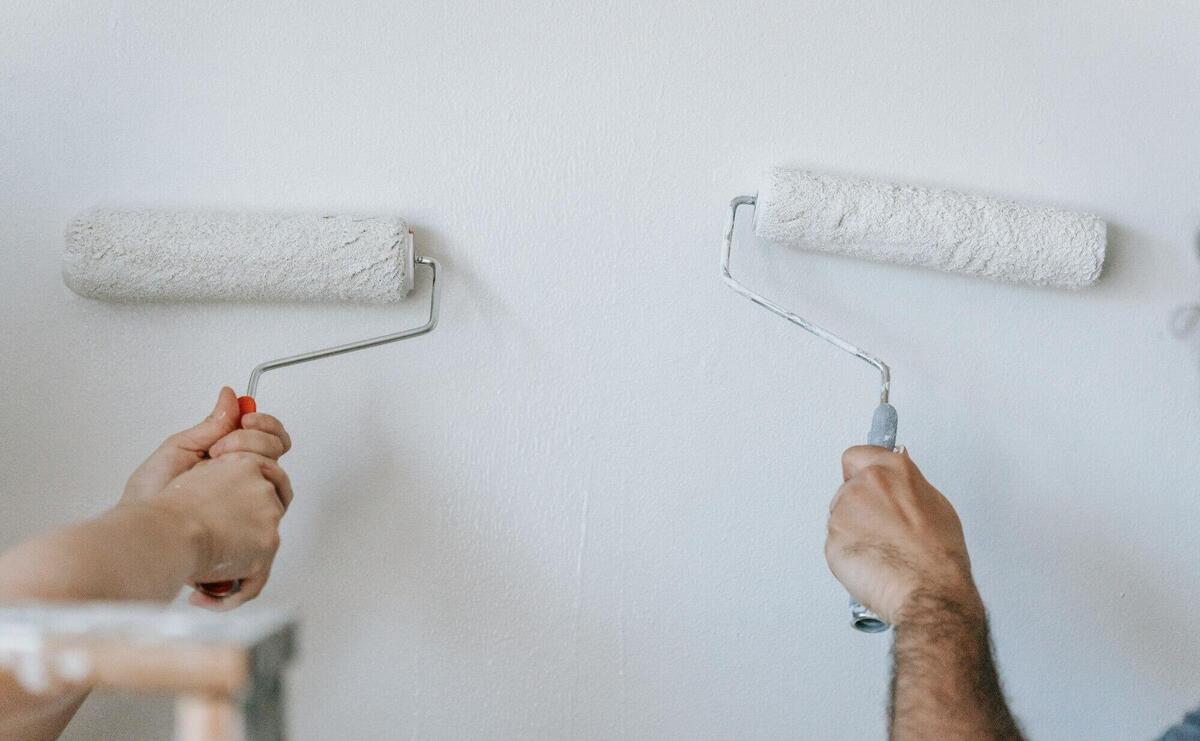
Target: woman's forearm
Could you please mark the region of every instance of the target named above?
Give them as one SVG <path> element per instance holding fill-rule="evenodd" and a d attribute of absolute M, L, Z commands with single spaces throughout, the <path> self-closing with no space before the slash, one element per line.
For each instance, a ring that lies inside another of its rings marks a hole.
<path fill-rule="evenodd" d="M 279 521 L 293 495 L 290 481 L 276 461 L 290 448 L 290 437 L 277 419 L 263 413 L 241 415 L 234 391 L 223 388 L 211 413 L 201 423 L 168 437 L 132 475 L 118 505 L 99 517 L 38 535 L 0 554 L 0 604 L 29 602 L 106 601 L 168 602 L 189 582 L 240 579 L 244 588 L 221 600 L 193 597 L 194 603 L 217 609 L 232 609 L 255 597 L 265 584 L 278 544 Z M 56 739 L 88 692 L 78 689 L 31 693 L 10 672 L 0 671 L 0 741 Z"/>
<path fill-rule="evenodd" d="M 70 525 L 27 540 L 0 556 L 0 602 L 110 600 L 169 601 L 194 571 L 201 554 L 202 534 L 182 516 L 167 508 L 144 505 L 120 505 L 92 520 Z M 56 739 L 87 695 L 86 691 L 74 690 L 35 695 L 19 685 L 10 675 L 0 673 L 0 741 Z"/>
<path fill-rule="evenodd" d="M 195 569 L 202 555 L 203 532 L 181 514 L 167 507 L 123 504 L 92 520 L 66 526 L 26 541 L 0 556 L 0 602 L 27 601 L 128 600 L 165 601 L 172 599 Z"/>

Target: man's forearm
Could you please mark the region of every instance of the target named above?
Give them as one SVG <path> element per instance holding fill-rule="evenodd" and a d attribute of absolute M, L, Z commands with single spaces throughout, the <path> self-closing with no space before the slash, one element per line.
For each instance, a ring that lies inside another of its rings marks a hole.
<path fill-rule="evenodd" d="M 0 601 L 148 600 L 167 601 L 174 597 L 197 566 L 202 545 L 201 535 L 184 517 L 164 508 L 142 505 L 121 505 L 92 520 L 67 526 L 25 542 L 0 556 Z"/>
<path fill-rule="evenodd" d="M 984 608 L 977 595 L 973 593 L 954 598 L 930 594 L 914 595 L 895 629 L 890 735 L 893 741 L 910 741 L 918 739 L 968 739 L 979 741 L 1019 740 L 1023 737 L 1005 702 L 993 661 Z"/>

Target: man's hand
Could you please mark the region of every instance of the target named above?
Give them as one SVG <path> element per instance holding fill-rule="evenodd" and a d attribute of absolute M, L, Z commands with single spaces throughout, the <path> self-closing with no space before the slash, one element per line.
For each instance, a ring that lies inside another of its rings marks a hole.
<path fill-rule="evenodd" d="M 982 606 L 970 574 L 970 565 L 960 521 L 948 500 L 926 481 L 906 452 L 895 453 L 875 446 L 856 446 L 844 451 L 842 462 L 844 483 L 831 502 L 825 553 L 830 569 L 853 597 L 892 625 L 903 624 L 906 611 L 925 598 L 950 600 L 982 617 Z"/>
<path fill-rule="evenodd" d="M 970 739 L 974 741 L 1020 741 L 1021 733 L 1003 697 L 991 653 L 985 611 L 973 581 L 961 524 L 950 502 L 926 480 L 906 452 L 895 453 L 875 446 L 858 446 L 845 451 L 842 462 L 844 482 L 831 503 L 825 554 L 830 568 L 852 596 L 894 626 L 892 698 L 889 715 L 889 737 L 894 741 L 934 739 Z"/>

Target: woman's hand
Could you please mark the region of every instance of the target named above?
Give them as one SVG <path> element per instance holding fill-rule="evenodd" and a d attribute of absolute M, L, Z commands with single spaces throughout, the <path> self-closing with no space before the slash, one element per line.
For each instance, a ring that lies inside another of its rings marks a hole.
<path fill-rule="evenodd" d="M 278 546 L 278 517 L 270 526 L 275 544 L 268 555 L 260 546 L 257 557 L 249 558 L 251 537 L 245 528 L 257 530 L 259 545 L 269 540 L 262 510 L 256 510 L 258 518 L 240 524 L 230 519 L 248 514 L 225 508 L 231 505 L 213 486 L 253 486 L 248 480 L 231 480 L 227 471 L 219 469 L 224 478 L 218 479 L 214 471 L 177 481 L 183 475 L 224 459 L 259 460 L 261 479 L 276 485 L 276 499 L 285 509 L 293 494 L 286 475 L 275 462 L 291 448 L 291 439 L 283 425 L 273 416 L 260 413 L 240 415 L 235 393 L 230 388 L 223 388 L 211 413 L 197 425 L 170 436 L 130 477 L 119 505 L 150 504 L 161 508 L 165 505 L 175 517 L 186 520 L 184 527 L 201 528 L 202 545 L 218 555 L 238 550 L 244 555 L 238 558 L 217 557 L 206 561 L 189 580 L 191 585 L 241 579 L 239 592 L 219 599 L 210 597 L 198 591 L 189 598 L 192 604 L 216 610 L 231 609 L 258 595 L 265 584 L 271 561 Z M 194 494 L 185 502 L 175 501 L 185 491 Z M 209 489 L 205 496 L 194 495 L 205 486 Z M 248 475 L 249 467 L 241 471 L 243 479 Z M 226 518 L 216 516 L 221 510 L 226 512 Z"/>
<path fill-rule="evenodd" d="M 197 425 L 169 436 L 154 453 L 136 469 L 128 481 L 121 502 L 136 502 L 157 494 L 173 479 L 207 458 L 240 451 L 254 453 L 277 460 L 292 447 L 290 437 L 279 420 L 270 415 L 257 413 L 240 416 L 235 393 L 227 387 L 221 389 L 218 399 L 211 413 Z"/>
<path fill-rule="evenodd" d="M 133 473 L 118 504 L 97 517 L 34 536 L 0 554 L 0 602 L 167 601 L 178 595 L 181 584 L 243 578 L 242 591 L 221 601 L 195 593 L 191 602 L 213 609 L 232 609 L 257 595 L 263 588 L 279 543 L 279 521 L 292 498 L 292 486 L 276 460 L 290 448 L 290 439 L 278 420 L 264 413 L 240 416 L 233 392 L 223 388 L 211 415 L 197 426 L 171 436 Z M 0 738 L 56 738 L 86 695 L 85 689 L 33 696 L 10 678 L 0 677 Z"/>
<path fill-rule="evenodd" d="M 134 506 L 148 506 L 158 508 L 174 515 L 197 546 L 197 558 L 188 580 L 191 585 L 240 579 L 242 585 L 236 593 L 217 600 L 197 591 L 190 598 L 192 604 L 218 610 L 232 609 L 257 596 L 265 585 L 280 541 L 279 523 L 293 497 L 290 479 L 274 459 L 255 453 L 235 451 L 202 461 L 171 481 L 157 494 Z"/>

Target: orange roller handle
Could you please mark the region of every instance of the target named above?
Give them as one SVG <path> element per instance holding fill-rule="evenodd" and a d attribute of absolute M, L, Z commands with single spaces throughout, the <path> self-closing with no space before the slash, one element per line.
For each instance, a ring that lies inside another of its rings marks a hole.
<path fill-rule="evenodd" d="M 215 599 L 222 599 L 233 595 L 240 591 L 240 580 L 229 580 L 225 581 L 198 584 L 197 588 L 204 594 Z M 251 396 L 240 396 L 237 400 L 240 414 L 244 415 L 256 412 L 256 400 Z"/>
<path fill-rule="evenodd" d="M 234 580 L 198 584 L 197 589 L 202 593 L 209 597 L 217 599 L 222 599 L 233 595 L 240 591 L 240 580 Z"/>

